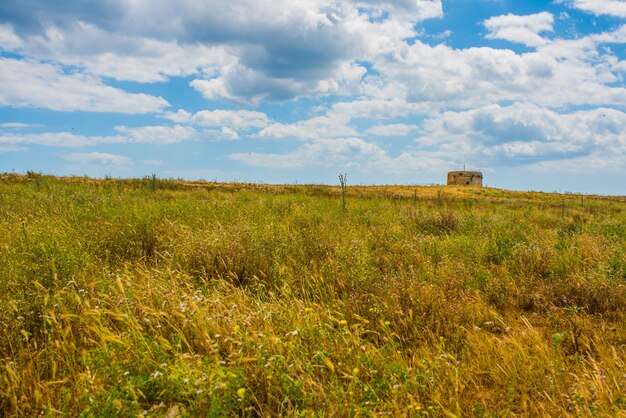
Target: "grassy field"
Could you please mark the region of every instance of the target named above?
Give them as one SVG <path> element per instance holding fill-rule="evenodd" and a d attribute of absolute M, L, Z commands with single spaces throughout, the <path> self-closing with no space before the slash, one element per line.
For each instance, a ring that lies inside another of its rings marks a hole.
<path fill-rule="evenodd" d="M 5 175 L 0 178 L 0 416 L 262 416 L 626 416 L 626 199 L 442 187 L 349 187 L 344 212 L 338 188 L 323 186 L 278 186 L 167 181 L 156 179 L 121 180 L 61 179 L 32 174 L 28 176 Z"/>

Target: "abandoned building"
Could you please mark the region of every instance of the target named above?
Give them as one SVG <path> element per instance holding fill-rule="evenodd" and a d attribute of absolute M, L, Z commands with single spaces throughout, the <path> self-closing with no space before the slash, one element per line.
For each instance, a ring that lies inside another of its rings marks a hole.
<path fill-rule="evenodd" d="M 483 183 L 483 176 L 481 172 L 477 171 L 452 171 L 448 172 L 447 179 L 447 185 L 461 185 L 482 187 Z"/>

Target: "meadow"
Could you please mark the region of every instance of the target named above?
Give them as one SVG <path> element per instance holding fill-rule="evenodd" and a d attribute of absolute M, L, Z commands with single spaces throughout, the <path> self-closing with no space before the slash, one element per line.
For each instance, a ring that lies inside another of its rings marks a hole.
<path fill-rule="evenodd" d="M 27 176 L 5 174 L 0 177 L 0 416 L 438 416 L 626 416 L 626 199 L 471 188 L 400 186 L 348 186 L 344 211 L 339 187 L 308 185 L 279 186 L 142 179 L 57 178 L 31 173 Z"/>

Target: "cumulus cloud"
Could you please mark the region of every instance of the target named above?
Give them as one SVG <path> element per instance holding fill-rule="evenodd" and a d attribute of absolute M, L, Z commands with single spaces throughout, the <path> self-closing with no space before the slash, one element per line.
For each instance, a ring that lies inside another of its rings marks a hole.
<path fill-rule="evenodd" d="M 611 55 L 597 51 L 599 40 L 589 40 L 591 51 L 569 47 L 570 55 L 564 58 L 547 52 L 558 40 L 542 37 L 543 33 L 552 31 L 553 16 L 546 12 L 525 16 L 511 15 L 495 16 L 483 22 L 491 38 L 504 39 L 539 48 L 536 54 L 517 54 L 512 51 L 487 48 L 454 49 L 443 45 L 431 46 L 418 41 L 406 42 L 417 37 L 415 24 L 425 19 L 443 16 L 440 0 L 391 0 L 382 2 L 337 0 L 279 1 L 243 0 L 226 3 L 215 0 L 206 2 L 161 0 L 151 3 L 116 0 L 103 1 L 93 5 L 102 15 L 90 14 L 88 9 L 63 1 L 51 3 L 40 0 L 29 0 L 27 5 L 0 4 L 0 48 L 18 51 L 31 61 L 44 60 L 65 71 L 58 77 L 90 77 L 99 90 L 106 87 L 98 77 L 141 82 L 160 82 L 172 77 L 191 77 L 190 86 L 209 100 L 228 100 L 238 104 L 257 105 L 265 101 L 285 101 L 299 98 L 336 95 L 369 99 L 401 98 L 408 102 L 429 103 L 431 111 L 446 107 L 470 107 L 501 101 L 528 100 L 550 106 L 573 104 L 624 104 L 624 89 L 613 85 L 622 71 L 620 65 L 605 66 Z M 599 2 L 580 0 L 574 3 L 578 7 L 615 9 L 621 2 Z M 88 102 L 78 100 L 74 107 L 64 104 L 63 109 L 97 110 L 99 100 Z M 128 107 L 153 111 L 166 107 L 166 103 L 152 103 Z M 36 105 L 45 107 L 55 105 L 44 101 Z M 118 111 L 117 106 L 101 106 Z"/>
<path fill-rule="evenodd" d="M 505 101 L 527 101 L 546 106 L 626 104 L 626 89 L 620 85 L 609 85 L 620 80 L 611 63 L 616 58 L 609 54 L 598 53 L 599 37 L 572 41 L 577 45 L 587 42 L 587 48 L 565 48 L 565 55 L 552 42 L 532 53 L 518 54 L 511 50 L 486 48 L 455 49 L 445 45 L 430 46 L 418 41 L 410 45 L 404 45 L 392 59 L 380 58 L 373 67 L 383 75 L 384 88 L 379 88 L 379 83 L 371 82 L 371 88 L 365 85 L 364 90 L 372 96 L 381 99 L 401 98 L 408 102 L 428 103 L 433 110 L 451 107 L 468 108 Z"/>
<path fill-rule="evenodd" d="M 62 1 L 51 3 L 41 0 L 28 0 L 28 4 L 0 5 L 0 48 L 18 49 L 26 56 L 42 58 L 77 67 L 97 76 L 144 82 L 162 81 L 171 76 L 201 75 L 190 84 L 208 99 L 220 98 L 245 103 L 257 104 L 262 100 L 287 100 L 302 96 L 352 93 L 367 70 L 355 62 L 373 49 L 381 50 L 390 43 L 415 35 L 414 24 L 425 19 L 442 16 L 441 0 L 398 0 L 378 2 L 339 0 L 278 1 L 242 0 L 226 3 L 217 0 L 205 2 L 187 0 L 176 2 L 164 0 L 149 3 L 114 0 L 98 2 L 91 15 L 88 9 Z M 372 18 L 384 11 L 387 17 L 382 21 Z"/>
<path fill-rule="evenodd" d="M 443 17 L 443 10 L 441 1 L 437 0 L 394 0 L 388 1 L 362 0 L 357 3 L 371 8 L 371 14 L 375 16 L 380 15 L 384 9 L 390 10 L 395 16 L 404 18 L 413 21 L 420 21 L 432 18 Z"/>
<path fill-rule="evenodd" d="M 268 125 L 269 119 L 265 113 L 256 111 L 242 110 L 212 110 L 214 111 L 203 110 L 189 117 L 189 122 L 201 126 L 226 126 L 237 130 L 249 128 L 262 128 Z"/>
<path fill-rule="evenodd" d="M 223 45 L 209 46 L 200 44 L 182 45 L 175 41 L 163 41 L 151 38 L 131 35 L 124 32 L 110 32 L 86 22 L 78 21 L 61 27 L 47 26 L 40 32 L 17 35 L 10 25 L 0 25 L 0 49 L 15 50 L 26 56 L 60 63 L 66 66 L 72 66 L 93 75 L 125 81 L 133 81 L 145 83 L 165 81 L 170 77 L 181 77 L 198 74 L 201 68 L 207 71 L 233 62 L 237 59 L 229 53 L 229 48 Z"/>
<path fill-rule="evenodd" d="M 266 127 L 271 121 L 264 112 L 245 110 L 203 110 L 193 114 L 182 109 L 180 109 L 175 112 L 165 112 L 162 116 L 179 124 L 190 125 L 205 128 L 202 132 L 197 132 L 193 129 L 189 127 L 185 128 L 192 130 L 192 136 L 201 136 L 203 139 L 216 141 L 225 140 L 235 140 L 240 138 L 240 134 L 249 134 L 254 131 Z"/>
<path fill-rule="evenodd" d="M 624 18 L 626 18 L 626 2 L 622 0 L 573 0 L 572 5 L 576 8 L 597 15 L 609 15 Z"/>
<path fill-rule="evenodd" d="M 165 144 L 176 143 L 193 139 L 197 134 L 196 130 L 191 127 L 177 125 L 173 126 L 148 126 L 131 128 L 124 126 L 117 126 L 115 130 L 121 134 L 110 138 L 117 138 L 119 142 L 138 143 L 152 143 Z"/>
<path fill-rule="evenodd" d="M 446 112 L 436 117 L 428 119 L 424 124 L 424 134 L 416 141 L 449 153 L 450 158 L 460 158 L 464 155 L 489 164 L 527 164 L 545 161 L 574 158 L 583 159 L 593 157 L 595 162 L 597 155 L 609 156 L 623 153 L 626 148 L 626 139 L 622 133 L 626 126 L 626 114 L 613 109 L 601 108 L 562 114 L 529 103 L 517 103 L 510 106 L 491 105 L 463 112 Z"/>
<path fill-rule="evenodd" d="M 484 26 L 490 31 L 486 38 L 493 39 L 501 39 L 519 43 L 529 46 L 534 47 L 546 44 L 548 41 L 539 35 L 539 33 L 553 30 L 553 15 L 547 12 L 543 12 L 535 14 L 522 16 L 511 14 L 491 17 L 484 22 Z"/>
<path fill-rule="evenodd" d="M 239 64 L 222 67 L 215 77 L 208 79 L 196 79 L 190 82 L 190 86 L 194 88 L 209 100 L 220 99 L 226 99 L 237 103 L 257 105 L 262 101 L 283 101 L 305 96 L 337 94 L 347 94 L 357 89 L 366 69 L 356 63 L 344 62 L 327 71 L 322 78 L 312 74 L 308 77 L 291 77 L 287 76 L 275 77 L 270 76 L 265 72 Z"/>
<path fill-rule="evenodd" d="M 300 140 L 345 137 L 359 135 L 358 131 L 348 125 L 349 119 L 342 115 L 332 114 L 328 114 L 323 116 L 318 116 L 291 124 L 274 123 L 259 131 L 256 136 L 262 138 L 291 138 Z"/>
<path fill-rule="evenodd" d="M 169 106 L 168 102 L 163 98 L 145 94 L 131 94 L 120 89 L 105 85 L 96 77 L 82 73 L 66 73 L 61 66 L 32 60 L 24 60 L 0 57 L 0 105 L 16 107 L 38 107 L 62 111 L 71 111 L 82 110 L 100 112 L 111 112 L 135 114 L 158 112 Z"/>
<path fill-rule="evenodd" d="M 366 132 L 371 135 L 382 136 L 404 136 L 418 128 L 414 125 L 401 124 L 397 124 L 375 125 L 367 129 Z"/>
<path fill-rule="evenodd" d="M 21 40 L 14 32 L 11 26 L 7 24 L 0 24 L 0 47 L 5 50 L 9 51 L 18 49 L 21 44 Z"/>
<path fill-rule="evenodd" d="M 395 123 L 383 125 L 376 125 L 362 132 L 352 124 L 361 121 L 382 120 L 417 114 L 427 114 L 432 110 L 428 104 L 412 103 L 397 99 L 366 99 L 346 102 L 336 102 L 326 109 L 319 109 L 323 114 L 289 124 L 275 122 L 262 129 L 253 136 L 257 138 L 289 138 L 301 140 L 308 140 L 328 138 L 356 137 L 368 134 L 383 136 L 404 136 L 418 127 L 414 125 Z"/>

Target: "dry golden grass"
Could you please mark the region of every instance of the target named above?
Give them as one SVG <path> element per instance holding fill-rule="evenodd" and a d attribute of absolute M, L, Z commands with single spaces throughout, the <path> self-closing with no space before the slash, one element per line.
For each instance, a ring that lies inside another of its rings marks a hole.
<path fill-rule="evenodd" d="M 343 212 L 338 187 L 202 183 L 158 180 L 104 180 L 5 175 L 0 183 L 0 416 L 373 416 L 626 416 L 626 322 L 626 205 L 622 199 L 448 187 L 350 187 Z"/>

